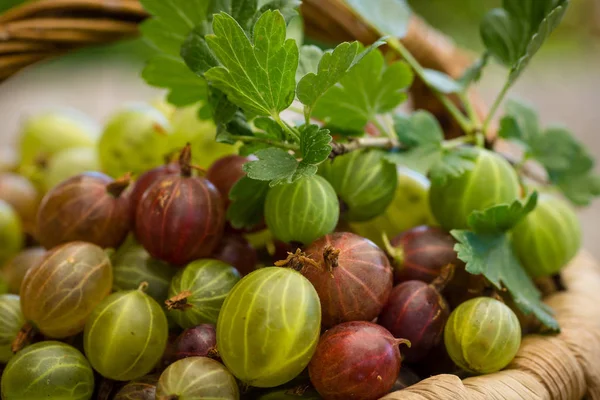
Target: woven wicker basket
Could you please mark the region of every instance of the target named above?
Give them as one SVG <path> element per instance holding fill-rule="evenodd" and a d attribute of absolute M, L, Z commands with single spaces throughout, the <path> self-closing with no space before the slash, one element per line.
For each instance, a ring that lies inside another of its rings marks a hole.
<path fill-rule="evenodd" d="M 504 371 L 463 380 L 454 375 L 442 375 L 434 376 L 406 389 L 386 395 L 383 399 L 408 400 L 578 400 L 583 399 L 600 400 L 600 306 L 600 267 L 589 254 L 582 252 L 564 271 L 562 276 L 566 289 L 548 296 L 544 301 L 555 310 L 563 332 L 554 336 L 529 335 L 524 338 L 521 349 L 513 361 Z M 137 24 L 147 16 L 137 0 L 34 0 L 0 15 L 0 82 L 31 64 L 44 59 L 57 56 L 77 48 L 120 40 L 137 34 Z M 356 39 L 368 45 L 377 39 L 377 33 L 357 20 L 342 4 L 342 0 L 304 0 L 302 8 L 308 35 L 332 42 Z M 414 16 L 403 43 L 424 66 L 442 71 L 453 77 L 459 77 L 469 63 L 469 58 L 444 36 Z M 411 89 L 413 107 L 426 109 L 434 113 L 451 136 L 461 133 L 445 114 L 442 107 L 420 82 L 416 82 Z M 485 113 L 485 107 L 479 100 L 474 99 L 480 113 Z"/>

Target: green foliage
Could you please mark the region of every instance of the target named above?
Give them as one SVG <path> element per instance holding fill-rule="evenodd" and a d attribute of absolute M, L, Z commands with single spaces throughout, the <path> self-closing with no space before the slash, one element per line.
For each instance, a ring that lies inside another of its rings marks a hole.
<path fill-rule="evenodd" d="M 508 85 L 512 84 L 526 67 L 531 59 L 561 21 L 569 4 L 569 0 L 503 0 L 503 7 L 492 10 L 485 16 L 481 24 L 481 36 L 488 51 L 499 61 L 510 70 L 508 81 Z"/>
<path fill-rule="evenodd" d="M 402 62 L 397 62 L 389 66 L 385 65 L 382 52 L 374 51 L 369 53 L 340 80 L 338 85 L 332 86 L 316 103 L 314 110 L 314 116 L 323 120 L 327 123 L 340 128 L 357 131 L 362 131 L 367 123 L 374 120 L 378 115 L 391 112 L 407 99 L 407 90 L 413 80 L 413 75 L 408 65 Z"/>
<path fill-rule="evenodd" d="M 227 218 L 234 227 L 239 229 L 244 228 L 250 228 L 260 223 L 263 217 L 263 207 L 269 186 L 268 182 L 251 179 L 247 177 L 243 177 L 234 185 L 229 195 L 231 203 L 227 211 Z"/>
<path fill-rule="evenodd" d="M 546 170 L 551 183 L 557 186 L 568 199 L 576 205 L 588 205 L 594 197 L 600 196 L 600 176 L 593 173 L 595 162 L 582 143 L 578 142 L 570 131 L 565 128 L 555 127 L 550 127 L 543 130 L 540 125 L 536 111 L 528 105 L 515 101 L 509 101 L 506 105 L 506 113 L 501 121 L 499 135 L 503 138 L 517 143 L 523 148 L 525 160 L 533 159 L 540 163 Z"/>
<path fill-rule="evenodd" d="M 541 294 L 525 271 L 514 251 L 509 234 L 510 230 L 534 210 L 537 200 L 537 195 L 534 191 L 524 204 L 517 200 L 511 204 L 505 204 L 494 206 L 482 211 L 474 211 L 468 218 L 470 230 L 454 230 L 450 233 L 457 239 L 458 243 L 455 247 L 459 258 L 466 263 L 466 269 L 469 273 L 477 275 L 481 274 L 499 290 L 507 289 L 515 302 L 525 314 L 533 313 L 548 329 L 556 331 L 560 328 L 552 315 L 552 311 L 541 300 Z"/>
<path fill-rule="evenodd" d="M 407 148 L 397 153 L 390 153 L 385 157 L 388 161 L 411 168 L 423 174 L 429 174 L 431 179 L 437 183 L 443 184 L 450 178 L 456 178 L 474 167 L 474 161 L 478 153 L 469 147 L 448 148 L 444 146 L 444 139 L 443 132 L 438 122 L 433 115 L 426 111 L 417 111 L 409 117 L 401 115 L 395 115 L 394 119 L 396 132 L 401 143 Z"/>

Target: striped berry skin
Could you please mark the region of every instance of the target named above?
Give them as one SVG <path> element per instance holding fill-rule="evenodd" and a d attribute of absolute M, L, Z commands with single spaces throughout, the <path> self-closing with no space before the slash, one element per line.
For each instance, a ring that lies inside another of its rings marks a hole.
<path fill-rule="evenodd" d="M 299 273 L 289 268 L 268 267 L 258 269 L 241 279 L 226 298 L 219 315 L 217 326 L 217 343 L 219 355 L 229 370 L 240 380 L 247 385 L 266 388 L 279 386 L 288 382 L 300 374 L 309 363 L 317 345 L 321 328 L 321 310 L 318 295 L 309 281 Z"/>
<path fill-rule="evenodd" d="M 393 276 L 391 267 L 387 258 L 383 251 L 372 242 L 352 233 L 342 232 L 324 236 L 306 248 L 306 255 L 317 264 L 304 263 L 301 272 L 313 285 L 317 291 L 321 302 L 323 327 L 329 328 L 340 323 L 358 320 L 370 321 L 377 317 L 388 300 L 393 284 Z"/>
<path fill-rule="evenodd" d="M 309 371 L 310 379 L 315 388 L 325 400 L 346 400 L 350 399 L 371 400 L 376 400 L 382 397 L 390 391 L 399 373 L 401 365 L 401 356 L 398 344 L 404 341 L 395 339 L 385 328 L 369 322 L 359 321 L 354 321 L 338 325 L 324 333 L 320 340 L 315 353 L 309 365 Z"/>
<path fill-rule="evenodd" d="M 316 239 L 333 231 L 338 223 L 339 215 L 339 203 L 335 192 L 331 185 L 323 178 L 319 176 L 312 176 L 300 179 L 294 183 L 278 185 L 270 189 L 267 195 L 265 205 L 265 215 L 267 226 L 276 238 L 287 243 L 291 242 L 310 243 Z"/>
<path fill-rule="evenodd" d="M 44 341 L 29 346 L 18 352 L 8 364 L 2 375 L 1 386 L 1 398 L 8 400 L 36 400 L 59 399 L 80 400 L 91 399 L 94 391 L 94 373 L 89 363 L 79 350 L 69 345 L 56 341 Z"/>
<path fill-rule="evenodd" d="M 434 287 L 423 282 L 414 280 L 404 282 L 393 288 L 388 302 L 382 311 L 377 322 L 391 332 L 394 337 L 408 339 L 411 343 L 411 347 L 402 352 L 407 362 L 416 362 L 424 358 L 433 347 L 440 343 L 443 336 L 444 328 L 450 313 L 449 307 L 446 301 Z"/>
<path fill-rule="evenodd" d="M 20 308 L 20 300 L 17 295 L 9 294 L 0 295 L 0 363 L 4 364 L 8 362 L 14 355 L 11 348 L 12 343 L 17 336 L 21 328 L 25 324 L 25 320 Z"/>
<path fill-rule="evenodd" d="M 177 175 L 181 171 L 178 163 L 169 163 L 147 171 L 139 176 L 132 187 L 130 196 L 131 202 L 132 219 L 134 223 L 136 216 L 138 206 L 144 194 L 153 183 L 159 178 L 166 175 Z"/>
<path fill-rule="evenodd" d="M 445 230 L 460 229 L 469 229 L 467 220 L 472 211 L 485 209 L 499 204 L 510 203 L 519 198 L 521 191 L 517 174 L 514 169 L 503 157 L 486 149 L 477 149 L 478 153 L 473 169 L 466 172 L 458 177 L 450 178 L 445 182 L 433 181 L 431 185 L 429 199 L 431 210 L 435 218 Z"/>
<path fill-rule="evenodd" d="M 53 249 L 47 253 L 40 263 L 28 270 L 22 283 L 20 292 L 21 306 L 22 311 L 27 321 L 31 322 L 38 331 L 51 338 L 63 338 L 74 335 L 82 331 L 88 318 L 95 308 L 111 291 L 113 279 L 111 263 L 105 251 L 96 245 L 83 242 L 72 242 Z"/>
<path fill-rule="evenodd" d="M 464 302 L 452 312 L 444 330 L 444 343 L 449 356 L 456 365 L 469 372 L 479 374 L 486 374 L 501 370 L 511 362 L 519 349 L 521 341 L 521 329 L 518 318 L 508 306 L 497 300 L 487 297 L 479 297 Z"/>
<path fill-rule="evenodd" d="M 335 191 L 347 208 L 343 216 L 347 221 L 367 221 L 383 213 L 393 200 L 398 182 L 396 166 L 382 159 L 384 152 L 372 150 L 370 151 L 355 151 L 335 158 L 333 162 L 326 162 L 321 164 L 319 172 L 333 187 Z"/>
<path fill-rule="evenodd" d="M 83 241 L 95 244 L 104 248 L 116 248 L 124 241 L 131 228 L 130 207 L 129 197 L 123 193 L 129 183 L 127 179 L 120 183 L 101 173 L 92 172 L 78 175 L 66 180 L 47 193 L 43 199 L 37 214 L 37 238 L 46 249 L 50 249 L 64 243 L 75 241 Z"/>
<path fill-rule="evenodd" d="M 558 273 L 577 253 L 581 245 L 581 227 L 577 216 L 568 203 L 558 197 L 542 193 L 539 198 L 536 208 L 520 223 L 514 228 L 512 237 L 513 245 L 519 259 L 529 274 L 534 277 L 542 277 Z"/>
<path fill-rule="evenodd" d="M 196 177 L 183 173 L 179 175 L 167 175 L 156 180 L 147 190 L 138 206 L 136 217 L 135 232 L 138 240 L 150 254 L 154 258 L 179 266 L 200 258 L 208 256 L 213 252 L 221 239 L 223 233 L 225 221 L 225 213 L 220 194 L 211 182 L 201 177 Z"/>
<path fill-rule="evenodd" d="M 454 250 L 455 241 L 451 235 L 436 227 L 424 226 L 420 226 L 404 232 L 393 238 L 390 242 L 394 249 L 394 254 L 392 254 L 392 265 L 394 269 L 395 281 L 400 282 L 411 280 L 419 280 L 428 283 L 432 282 L 440 273 L 442 268 L 450 263 L 457 266 L 462 264 Z"/>

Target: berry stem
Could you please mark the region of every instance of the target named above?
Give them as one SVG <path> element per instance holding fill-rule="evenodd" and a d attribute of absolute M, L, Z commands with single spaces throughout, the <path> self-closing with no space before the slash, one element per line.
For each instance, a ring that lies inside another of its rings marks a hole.
<path fill-rule="evenodd" d="M 145 292 L 149 286 L 149 283 L 145 281 L 144 281 L 140 283 L 137 289 L 138 291 Z"/>
<path fill-rule="evenodd" d="M 129 186 L 131 182 L 131 173 L 129 172 L 123 176 L 108 184 L 106 188 L 108 193 L 110 193 L 113 197 L 118 198 L 125 190 Z"/>
<path fill-rule="evenodd" d="M 381 236 L 384 246 L 385 251 L 392 260 L 392 262 L 395 266 L 402 267 L 404 262 L 404 252 L 401 247 L 394 247 L 391 243 L 386 233 L 382 232 Z"/>
<path fill-rule="evenodd" d="M 326 246 L 323 251 L 323 259 L 328 271 L 331 272 L 337 267 L 339 266 L 339 258 L 340 250 L 336 249 L 331 246 Z"/>
<path fill-rule="evenodd" d="M 179 157 L 179 163 L 181 172 L 181 176 L 188 177 L 192 177 L 191 154 L 191 144 L 187 143 L 185 147 L 182 150 Z"/>
<path fill-rule="evenodd" d="M 11 350 L 14 354 L 21 350 L 27 345 L 28 345 L 31 340 L 36 332 L 34 328 L 30 323 L 26 323 L 21 329 L 14 340 L 11 345 Z"/>
<path fill-rule="evenodd" d="M 434 279 L 430 286 L 434 288 L 438 293 L 441 293 L 452 279 L 454 276 L 455 266 L 452 264 L 448 264 L 442 268 L 439 276 Z"/>
<path fill-rule="evenodd" d="M 318 264 L 304 253 L 302 252 L 300 248 L 297 248 L 295 253 L 288 252 L 288 257 L 284 260 L 277 261 L 273 264 L 278 267 L 290 268 L 296 271 L 300 272 L 305 266 L 310 265 L 319 268 Z"/>
<path fill-rule="evenodd" d="M 179 310 L 183 311 L 192 307 L 194 305 L 188 304 L 187 300 L 192 294 L 192 292 L 188 290 L 185 290 L 180 293 L 166 300 L 165 303 L 168 310 Z"/>
<path fill-rule="evenodd" d="M 400 338 L 395 340 L 395 344 L 399 346 L 400 345 L 405 345 L 410 348 L 411 346 L 411 342 L 407 339 L 402 339 Z"/>

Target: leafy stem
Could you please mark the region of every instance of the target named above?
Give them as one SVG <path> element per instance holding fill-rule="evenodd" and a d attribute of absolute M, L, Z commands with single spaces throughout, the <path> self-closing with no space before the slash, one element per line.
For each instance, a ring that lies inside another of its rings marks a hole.
<path fill-rule="evenodd" d="M 299 132 L 295 129 L 291 127 L 281 119 L 281 118 L 278 113 L 273 113 L 272 117 L 275 121 L 289 136 L 293 138 L 297 141 L 299 142 L 300 140 L 300 136 Z"/>
<path fill-rule="evenodd" d="M 487 132 L 488 127 L 492 121 L 494 116 L 498 110 L 508 91 L 511 86 L 511 82 L 509 80 L 504 86 L 501 91 L 496 98 L 483 124 L 482 129 L 483 132 Z"/>
<path fill-rule="evenodd" d="M 376 128 L 378 129 L 381 134 L 386 136 L 388 139 L 392 139 L 392 140 L 396 138 L 395 132 L 393 128 L 392 124 L 389 123 L 389 121 L 384 121 L 386 122 L 386 126 L 385 126 L 376 118 L 371 121 Z"/>
<path fill-rule="evenodd" d="M 367 148 L 376 148 L 388 150 L 397 150 L 402 148 L 401 144 L 396 138 L 374 137 L 362 137 L 358 138 L 355 138 L 346 143 L 331 142 L 332 149 L 331 156 L 333 157 L 345 154 L 354 151 Z"/>
<path fill-rule="evenodd" d="M 482 132 L 482 125 L 481 120 L 475 109 L 473 104 L 466 93 L 460 93 L 459 96 L 461 100 L 465 107 L 467 113 L 469 117 L 473 124 L 473 128 L 474 132 Z"/>
<path fill-rule="evenodd" d="M 398 39 L 394 38 L 388 38 L 387 42 L 390 48 L 397 52 L 413 69 L 415 73 L 435 95 L 457 122 L 466 134 L 469 135 L 473 134 L 474 129 L 473 124 L 459 109 L 451 100 L 442 93 L 437 90 L 430 84 L 426 78 L 424 69 L 414 57 Z"/>
<path fill-rule="evenodd" d="M 253 136 L 235 136 L 235 139 L 245 143 L 263 143 L 269 145 L 273 147 L 277 147 L 285 150 L 297 152 L 301 149 L 298 145 L 284 142 L 277 140 L 270 139 Z"/>

